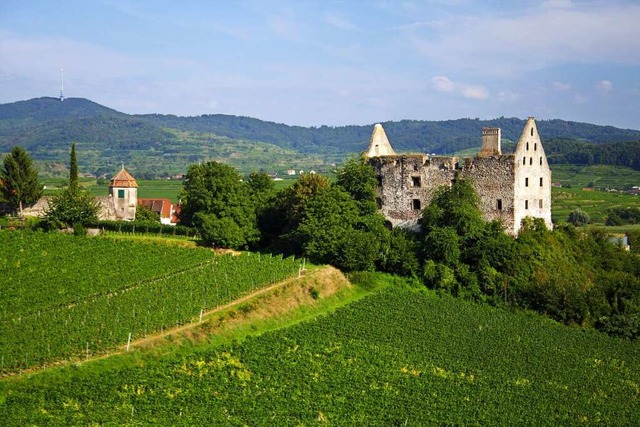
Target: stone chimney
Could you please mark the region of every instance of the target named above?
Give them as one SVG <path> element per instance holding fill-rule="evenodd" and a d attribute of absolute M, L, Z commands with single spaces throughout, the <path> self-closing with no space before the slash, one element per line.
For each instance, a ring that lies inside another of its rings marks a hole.
<path fill-rule="evenodd" d="M 478 152 L 478 157 L 482 157 L 497 156 L 501 155 L 501 132 L 500 128 L 496 128 L 482 127 L 482 147 L 479 153 Z"/>

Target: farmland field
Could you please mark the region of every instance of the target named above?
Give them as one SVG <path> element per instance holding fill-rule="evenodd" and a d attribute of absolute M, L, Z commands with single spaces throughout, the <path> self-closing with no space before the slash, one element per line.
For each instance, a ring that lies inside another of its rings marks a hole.
<path fill-rule="evenodd" d="M 53 234 L 0 231 L 0 239 L 3 249 L 0 259 L 0 372 L 6 373 L 78 356 L 99 353 L 155 331 L 189 322 L 201 312 L 233 300 L 250 291 L 281 280 L 298 272 L 299 263 L 291 258 L 286 260 L 268 255 L 214 256 L 211 251 L 103 238 L 90 238 Z"/>
<path fill-rule="evenodd" d="M 207 345 L 184 348 L 158 358 L 141 355 L 129 362 L 102 361 L 80 367 L 56 369 L 33 376 L 4 380 L 0 385 L 0 417 L 11 425 L 35 424 L 58 425 L 81 424 L 250 425 L 289 425 L 326 423 L 330 425 L 458 425 L 469 424 L 504 425 L 525 424 L 562 425 L 575 424 L 634 425 L 640 417 L 640 349 L 637 343 L 611 338 L 594 332 L 571 329 L 534 315 L 509 312 L 395 285 L 384 288 L 331 314 L 285 329 L 269 332 L 235 343 L 214 347 Z"/>

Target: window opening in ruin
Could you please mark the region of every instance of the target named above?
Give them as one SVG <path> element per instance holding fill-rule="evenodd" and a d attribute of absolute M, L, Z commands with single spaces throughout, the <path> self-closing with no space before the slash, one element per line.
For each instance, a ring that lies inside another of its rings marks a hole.
<path fill-rule="evenodd" d="M 543 201 L 541 198 L 539 201 L 539 208 L 542 209 L 543 207 Z"/>
<path fill-rule="evenodd" d="M 378 209 L 382 209 L 382 202 L 381 198 L 377 197 L 376 200 L 377 207 Z"/>
<path fill-rule="evenodd" d="M 502 199 L 497 199 L 497 210 L 502 210 Z"/>
<path fill-rule="evenodd" d="M 530 157 L 530 165 L 532 165 L 532 157 Z"/>
<path fill-rule="evenodd" d="M 528 187 L 529 182 L 528 178 L 525 178 L 525 187 Z"/>
<path fill-rule="evenodd" d="M 121 199 L 125 198 L 125 190 L 123 189 L 119 189 L 118 192 L 118 198 Z"/>
<path fill-rule="evenodd" d="M 413 199 L 412 202 L 412 206 L 413 210 L 420 210 L 421 208 L 421 201 L 418 199 Z"/>
<path fill-rule="evenodd" d="M 418 170 L 419 172 L 419 166 L 416 164 L 413 165 L 413 170 L 417 172 Z"/>
<path fill-rule="evenodd" d="M 379 187 L 381 187 L 383 185 L 382 180 L 382 176 L 377 175 L 379 176 L 375 177 L 377 178 L 377 182 Z"/>
<path fill-rule="evenodd" d="M 540 187 L 543 187 L 543 179 L 541 176 L 539 180 Z"/>
<path fill-rule="evenodd" d="M 411 182 L 412 187 L 421 187 L 421 178 L 419 177 L 412 177 L 412 184 Z"/>
<path fill-rule="evenodd" d="M 525 200 L 525 209 L 528 209 L 528 200 Z"/>

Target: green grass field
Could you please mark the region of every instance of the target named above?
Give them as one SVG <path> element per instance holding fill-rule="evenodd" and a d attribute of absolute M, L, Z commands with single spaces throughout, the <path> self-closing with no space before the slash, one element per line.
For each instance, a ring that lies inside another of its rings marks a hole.
<path fill-rule="evenodd" d="M 370 295 L 288 327 L 269 331 L 257 329 L 253 335 L 217 346 L 209 343 L 176 345 L 163 352 L 142 352 L 0 380 L 0 416 L 6 425 L 361 425 L 373 426 L 472 425 L 635 425 L 640 417 L 640 347 L 634 342 L 611 338 L 595 332 L 573 329 L 529 313 L 514 313 L 410 288 L 397 279 L 370 274 L 360 281 Z"/>
<path fill-rule="evenodd" d="M 567 186 L 581 188 L 586 187 L 590 184 L 598 188 L 627 189 L 631 187 L 640 185 L 640 171 L 635 170 L 630 168 L 607 165 L 593 165 L 589 166 L 567 165 L 551 165 L 552 175 L 552 181 L 562 184 L 563 188 Z"/>

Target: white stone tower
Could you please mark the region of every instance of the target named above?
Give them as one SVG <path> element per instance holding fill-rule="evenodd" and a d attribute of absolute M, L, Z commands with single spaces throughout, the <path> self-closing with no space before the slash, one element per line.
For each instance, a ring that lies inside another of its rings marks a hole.
<path fill-rule="evenodd" d="M 111 203 L 115 210 L 116 219 L 121 220 L 134 220 L 137 206 L 137 188 L 138 186 L 136 180 L 123 168 L 110 180 L 109 187 L 109 196 Z"/>

